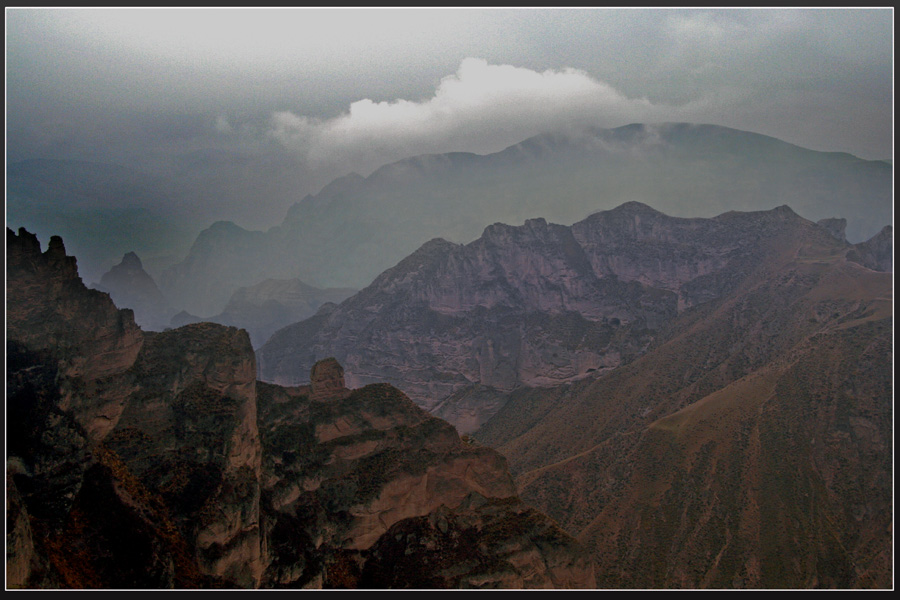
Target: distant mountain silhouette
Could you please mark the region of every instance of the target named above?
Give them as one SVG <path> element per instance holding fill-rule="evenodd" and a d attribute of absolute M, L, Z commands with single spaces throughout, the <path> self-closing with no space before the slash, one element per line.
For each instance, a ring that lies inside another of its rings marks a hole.
<path fill-rule="evenodd" d="M 182 312 L 172 317 L 169 325 L 177 327 L 196 322 L 207 321 L 242 328 L 248 331 L 254 348 L 261 346 L 276 331 L 286 326 L 310 317 L 324 304 L 341 302 L 358 290 L 342 288 L 321 289 L 310 286 L 297 279 L 284 280 L 276 279 L 267 279 L 253 286 L 238 289 L 234 293 L 223 311 L 216 315 L 204 318 Z"/>
<path fill-rule="evenodd" d="M 200 234 L 186 259 L 167 270 L 160 281 L 161 288 L 179 306 L 195 314 L 214 314 L 221 311 L 233 291 L 268 278 L 298 278 L 316 287 L 361 287 L 435 236 L 462 244 L 473 240 L 492 222 L 519 224 L 536 217 L 571 225 L 591 213 L 632 201 L 644 202 L 672 216 L 711 217 L 730 210 L 757 211 L 788 205 L 804 217 L 815 221 L 837 215 L 847 218 L 846 236 L 852 243 L 869 239 L 892 219 L 892 166 L 882 161 L 866 161 L 847 154 L 812 151 L 767 136 L 716 126 L 677 123 L 588 130 L 578 136 L 548 134 L 535 137 L 491 155 L 456 153 L 418 156 L 384 166 L 365 178 L 353 173 L 294 204 L 281 224 L 265 232 L 245 230 L 233 224 L 218 223 Z"/>
<path fill-rule="evenodd" d="M 109 293 L 117 307 L 133 309 L 135 317 L 135 322 L 144 330 L 160 331 L 168 326 L 174 311 L 160 291 L 152 277 L 144 269 L 140 259 L 135 252 L 128 252 L 123 257 L 122 261 L 102 276 L 99 283 L 90 287 Z"/>

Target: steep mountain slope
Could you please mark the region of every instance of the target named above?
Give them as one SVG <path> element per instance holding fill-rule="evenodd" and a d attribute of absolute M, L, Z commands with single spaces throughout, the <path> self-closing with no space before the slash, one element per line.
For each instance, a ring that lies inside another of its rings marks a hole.
<path fill-rule="evenodd" d="M 519 227 L 496 224 L 487 228 L 481 238 L 463 247 L 440 239 L 431 241 L 341 305 L 277 332 L 258 352 L 261 379 L 284 384 L 301 384 L 315 359 L 335 355 L 346 367 L 348 380 L 358 385 L 381 380 L 397 385 L 423 406 L 469 432 L 483 421 L 503 402 L 488 400 L 490 407 L 473 406 L 471 393 L 476 387 L 496 396 L 523 386 L 549 386 L 591 377 L 617 367 L 642 354 L 663 326 L 686 309 L 728 294 L 742 284 L 746 276 L 769 258 L 771 240 L 786 228 L 808 226 L 823 231 L 785 207 L 757 213 L 727 213 L 711 219 L 670 217 L 643 204 L 631 202 L 612 210 L 599 212 L 569 227 L 531 220 Z M 836 254 L 856 248 L 832 238 Z M 471 405 L 463 411 L 457 408 L 462 401 Z"/>
<path fill-rule="evenodd" d="M 892 218 L 892 167 L 882 161 L 864 161 L 850 155 L 809 151 L 766 136 L 709 125 L 665 124 L 628 126 L 610 130 L 587 130 L 581 136 L 542 135 L 487 156 L 464 153 L 419 156 L 385 166 L 365 178 L 351 173 L 291 207 L 282 224 L 265 232 L 250 232 L 233 226 L 215 225 L 201 235 L 185 260 L 169 269 L 159 283 L 174 303 L 194 314 L 219 313 L 233 290 L 269 278 L 297 278 L 319 287 L 362 287 L 427 241 L 438 236 L 461 244 L 474 240 L 488 224 L 498 222 L 518 224 L 537 216 L 568 225 L 599 209 L 609 209 L 627 201 L 641 201 L 674 216 L 710 217 L 729 210 L 759 211 L 786 204 L 811 220 L 847 215 L 847 235 L 852 243 L 868 239 Z"/>
<path fill-rule="evenodd" d="M 508 456 L 523 497 L 547 512 L 590 548 L 598 565 L 598 584 L 603 587 L 795 587 L 886 588 L 892 583 L 892 277 L 847 260 L 853 250 L 823 229 L 796 218 L 767 229 L 765 254 L 727 294 L 683 312 L 658 338 L 646 354 L 608 374 L 552 390 L 520 389 L 475 436 Z"/>
<path fill-rule="evenodd" d="M 130 310 L 117 310 L 107 294 L 85 288 L 59 237 L 43 252 L 35 235 L 7 230 L 7 583 L 9 587 L 70 588 L 353 587 L 371 585 L 458 587 L 593 587 L 592 563 L 576 542 L 549 519 L 519 502 L 504 459 L 492 450 L 463 442 L 449 425 L 424 413 L 399 391 L 385 384 L 346 390 L 339 365 L 332 360 L 315 364 L 308 389 L 257 384 L 253 352 L 246 331 L 205 322 L 159 333 L 140 331 Z M 434 543 L 478 548 L 469 561 L 452 568 L 430 562 Z"/>

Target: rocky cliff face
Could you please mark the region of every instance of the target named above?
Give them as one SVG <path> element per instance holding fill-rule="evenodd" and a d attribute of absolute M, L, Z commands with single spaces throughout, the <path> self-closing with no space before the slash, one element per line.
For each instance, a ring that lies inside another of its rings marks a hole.
<path fill-rule="evenodd" d="M 207 324 L 160 334 L 142 332 L 134 323 L 131 310 L 117 310 L 107 294 L 85 288 L 58 238 L 53 239 L 43 255 L 36 239 L 25 231 L 8 232 L 8 353 L 11 359 L 8 379 L 10 456 L 20 467 L 11 475 L 32 529 L 33 545 L 43 564 L 20 573 L 16 584 L 71 587 L 153 587 L 206 585 L 216 581 L 249 587 L 259 582 L 261 566 L 258 526 L 259 458 L 255 408 L 255 366 L 246 332 Z"/>
<path fill-rule="evenodd" d="M 76 588 L 355 587 L 375 573 L 398 585 L 413 581 L 405 571 L 375 568 L 373 546 L 406 552 L 404 541 L 384 539 L 393 526 L 415 529 L 420 518 L 439 520 L 451 510 L 463 520 L 437 527 L 455 540 L 465 534 L 484 546 L 477 560 L 433 577 L 434 586 L 594 586 L 592 564 L 575 541 L 544 516 L 521 505 L 503 458 L 493 450 L 464 444 L 450 425 L 427 415 L 400 392 L 384 384 L 348 391 L 336 360 L 317 365 L 310 389 L 290 389 L 257 383 L 253 351 L 246 331 L 202 322 L 162 333 L 143 332 L 134 325 L 131 311 L 116 309 L 106 294 L 84 288 L 58 237 L 43 254 L 34 235 L 8 231 L 7 514 L 7 579 L 9 587 Z"/>
<path fill-rule="evenodd" d="M 345 366 L 347 381 L 356 386 L 383 379 L 398 386 L 428 409 L 457 390 L 476 383 L 508 391 L 524 383 L 546 385 L 581 377 L 592 371 L 610 369 L 640 352 L 650 339 L 648 329 L 676 313 L 677 295 L 613 277 L 598 277 L 569 229 L 536 219 L 519 228 L 497 224 L 488 228 L 482 238 L 465 247 L 436 239 L 375 280 L 372 285 L 334 309 L 278 332 L 258 351 L 261 379 L 284 384 L 304 383 L 309 367 L 316 359 L 334 355 Z"/>
<path fill-rule="evenodd" d="M 117 310 L 107 294 L 85 288 L 78 274 L 75 258 L 67 255 L 60 237 L 51 238 L 43 254 L 37 237 L 21 229 L 17 235 L 7 228 L 7 273 L 16 275 L 7 279 L 7 339 L 21 344 L 30 352 L 53 357 L 53 368 L 62 382 L 60 403 L 62 408 L 73 412 L 91 436 L 103 437 L 115 423 L 124 407 L 125 395 L 122 391 L 128 370 L 134 362 L 143 345 L 144 335 L 134 321 L 131 310 Z"/>
<path fill-rule="evenodd" d="M 345 367 L 347 380 L 356 386 L 381 379 L 398 386 L 428 410 L 435 410 L 465 431 L 473 430 L 493 413 L 483 407 L 453 408 L 455 401 L 470 401 L 476 385 L 507 393 L 521 386 L 552 386 L 607 372 L 641 355 L 664 326 L 680 313 L 733 291 L 752 269 L 768 258 L 770 240 L 784 229 L 806 221 L 786 207 L 758 213 L 727 213 L 712 219 L 671 217 L 634 201 L 610 211 L 599 212 L 567 228 L 535 218 L 518 227 L 497 224 L 486 228 L 482 237 L 465 246 L 434 239 L 338 307 L 279 331 L 258 351 L 261 379 L 284 384 L 304 383 L 310 365 L 315 359 L 334 355 Z"/>
<path fill-rule="evenodd" d="M 491 449 L 464 444 L 449 424 L 429 416 L 394 387 L 377 383 L 355 390 L 337 389 L 335 363 L 318 366 L 311 390 L 260 384 L 260 428 L 264 457 L 264 488 L 270 561 L 264 577 L 264 586 L 276 587 L 436 587 L 591 587 L 595 584 L 589 559 L 569 536 L 542 515 L 530 513 L 515 496 L 515 488 L 502 457 Z M 429 563 L 425 551 L 437 552 L 444 542 L 426 541 L 426 531 L 461 547 L 456 553 L 467 553 L 470 543 L 483 545 L 482 553 L 461 558 L 441 555 L 441 567 Z M 496 520 L 508 523 L 507 529 L 482 523 Z M 406 562 L 394 563 L 394 554 L 402 555 Z"/>

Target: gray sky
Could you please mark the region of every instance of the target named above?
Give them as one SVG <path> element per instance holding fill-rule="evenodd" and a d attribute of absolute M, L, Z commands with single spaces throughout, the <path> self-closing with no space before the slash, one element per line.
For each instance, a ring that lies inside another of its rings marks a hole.
<path fill-rule="evenodd" d="M 547 9 L 482 10 L 472 9 L 6 9 L 7 149 L 9 161 L 31 158 L 72 158 L 114 162 L 162 172 L 187 151 L 210 148 L 286 158 L 304 175 L 297 194 L 315 192 L 333 178 L 354 170 L 365 175 L 379 166 L 414 154 L 454 151 L 493 152 L 541 132 L 590 124 L 610 128 L 634 122 L 687 121 L 713 123 L 770 135 L 811 149 L 848 152 L 869 160 L 893 157 L 893 9 L 779 10 Z M 235 211 L 237 221 L 256 227 L 275 224 L 287 201 L 271 210 Z"/>

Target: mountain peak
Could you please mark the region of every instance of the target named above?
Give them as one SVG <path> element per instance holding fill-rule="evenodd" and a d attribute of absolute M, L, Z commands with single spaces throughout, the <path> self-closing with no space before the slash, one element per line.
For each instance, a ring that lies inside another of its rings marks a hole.
<path fill-rule="evenodd" d="M 129 252 L 124 255 L 122 260 L 119 266 L 131 270 L 141 270 L 143 269 L 141 260 L 135 252 Z"/>
<path fill-rule="evenodd" d="M 659 211 L 644 203 L 637 201 L 628 201 L 611 210 L 608 212 L 613 212 L 637 214 L 664 214 Z"/>

